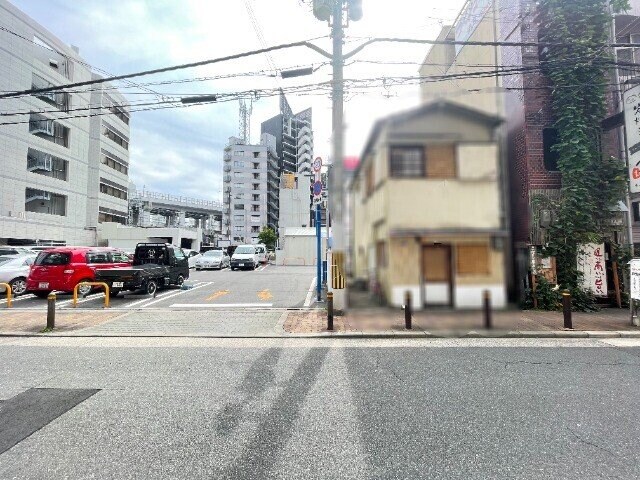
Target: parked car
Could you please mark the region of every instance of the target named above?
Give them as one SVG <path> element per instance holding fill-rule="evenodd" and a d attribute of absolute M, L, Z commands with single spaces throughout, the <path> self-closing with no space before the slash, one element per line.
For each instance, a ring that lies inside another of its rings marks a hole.
<path fill-rule="evenodd" d="M 230 266 L 230 259 L 228 255 L 224 251 L 220 250 L 210 250 L 199 256 L 195 264 L 196 271 L 197 270 L 214 268 L 212 269 L 222 269 Z"/>
<path fill-rule="evenodd" d="M 3 256 L 4 260 L 0 259 L 0 282 L 9 284 L 13 295 L 17 296 L 23 294 L 27 291 L 27 280 L 31 266 L 36 258 L 36 254 L 24 254 L 9 258 Z M 0 292 L 4 293 L 7 289 L 4 287 L 0 287 Z"/>
<path fill-rule="evenodd" d="M 259 261 L 257 251 L 255 245 L 240 245 L 235 250 L 231 258 L 230 265 L 232 271 L 236 269 L 255 269 L 259 265 Z"/>
<path fill-rule="evenodd" d="M 27 290 L 42 298 L 46 298 L 50 292 L 55 291 L 71 292 L 78 283 L 88 281 L 96 281 L 96 272 L 101 270 L 127 266 L 131 263 L 124 252 L 111 248 L 87 247 L 56 247 L 39 253 L 32 266 L 27 281 Z M 82 286 L 77 291 L 82 295 L 87 295 L 93 288 L 89 286 Z"/>
<path fill-rule="evenodd" d="M 172 285 L 181 286 L 189 276 L 188 260 L 181 248 L 166 243 L 139 243 L 136 247 L 134 256 L 133 265 L 125 267 L 99 271 L 97 275 L 98 280 L 109 284 L 112 296 L 116 296 L 121 290 L 140 291 L 152 295 L 160 288 Z"/>
<path fill-rule="evenodd" d="M 198 259 L 200 258 L 202 254 L 194 250 L 186 249 L 182 249 L 184 253 L 187 257 L 188 258 L 189 268 L 196 268 L 196 264 Z"/>
<path fill-rule="evenodd" d="M 256 252 L 258 256 L 258 261 L 261 263 L 267 263 L 268 259 L 267 253 L 267 249 L 265 244 L 257 244 L 255 245 L 256 249 Z"/>
<path fill-rule="evenodd" d="M 28 249 L 23 247 L 15 246 L 0 245 L 0 255 L 2 256 L 13 255 L 19 255 L 29 253 L 31 253 Z"/>

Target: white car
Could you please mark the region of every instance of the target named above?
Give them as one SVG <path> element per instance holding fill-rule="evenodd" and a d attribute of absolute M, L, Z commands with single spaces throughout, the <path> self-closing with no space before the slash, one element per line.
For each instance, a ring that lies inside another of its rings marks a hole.
<path fill-rule="evenodd" d="M 196 268 L 196 265 L 198 260 L 202 255 L 196 251 L 188 249 L 182 249 L 184 253 L 187 257 L 188 258 L 189 268 Z"/>
<path fill-rule="evenodd" d="M 27 289 L 27 278 L 29 274 L 30 268 L 37 256 L 33 254 L 24 254 L 10 258 L 5 258 L 0 261 L 0 283 L 6 283 L 10 285 L 13 295 L 17 296 L 25 293 Z M 4 293 L 7 289 L 0 285 L 0 292 Z"/>
<path fill-rule="evenodd" d="M 199 255 L 195 263 L 196 270 L 207 269 L 222 269 L 228 267 L 230 264 L 230 259 L 228 255 L 224 251 L 220 250 L 209 250 L 203 254 Z"/>
<path fill-rule="evenodd" d="M 230 265 L 232 271 L 236 269 L 249 269 L 253 270 L 259 266 L 259 260 L 257 250 L 255 245 L 240 245 L 235 250 L 231 258 Z"/>

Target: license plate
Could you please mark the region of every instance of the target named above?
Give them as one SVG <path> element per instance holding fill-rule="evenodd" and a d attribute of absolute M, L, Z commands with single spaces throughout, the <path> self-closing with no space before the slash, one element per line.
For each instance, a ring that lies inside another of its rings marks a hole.
<path fill-rule="evenodd" d="M 246 264 L 243 263 L 240 263 L 239 266 L 242 267 Z"/>
<path fill-rule="evenodd" d="M 42 289 L 46 289 L 49 288 L 49 283 L 47 282 L 40 282 L 38 288 Z"/>
<path fill-rule="evenodd" d="M 124 286 L 124 282 L 113 282 L 112 285 L 112 287 L 117 288 L 122 288 Z"/>

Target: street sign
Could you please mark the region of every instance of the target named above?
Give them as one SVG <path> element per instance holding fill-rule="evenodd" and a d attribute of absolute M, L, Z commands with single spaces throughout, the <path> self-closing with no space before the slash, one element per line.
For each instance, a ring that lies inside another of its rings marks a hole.
<path fill-rule="evenodd" d="M 321 181 L 315 181 L 313 185 L 313 195 L 316 196 L 320 196 L 322 192 L 322 185 Z"/>
<path fill-rule="evenodd" d="M 624 93 L 624 109 L 625 127 L 627 139 L 629 178 L 629 186 L 631 194 L 640 192 L 640 83 L 633 87 Z"/>
<path fill-rule="evenodd" d="M 634 259 L 629 262 L 630 267 L 631 291 L 631 299 L 636 300 L 640 300 L 640 259 Z"/>
<path fill-rule="evenodd" d="M 313 171 L 317 173 L 321 171 L 322 164 L 322 160 L 321 157 L 316 157 L 316 158 L 313 163 L 312 168 L 313 166 Z"/>

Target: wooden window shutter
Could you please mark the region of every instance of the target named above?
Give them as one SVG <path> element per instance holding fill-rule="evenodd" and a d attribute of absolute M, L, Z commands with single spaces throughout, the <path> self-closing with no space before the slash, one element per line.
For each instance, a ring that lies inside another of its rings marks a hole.
<path fill-rule="evenodd" d="M 456 270 L 459 275 L 487 275 L 490 273 L 489 264 L 489 248 L 488 244 L 462 244 L 457 246 L 457 251 Z"/>
<path fill-rule="evenodd" d="M 455 145 L 429 145 L 426 150 L 426 162 L 427 178 L 455 178 L 456 174 L 455 155 Z"/>

